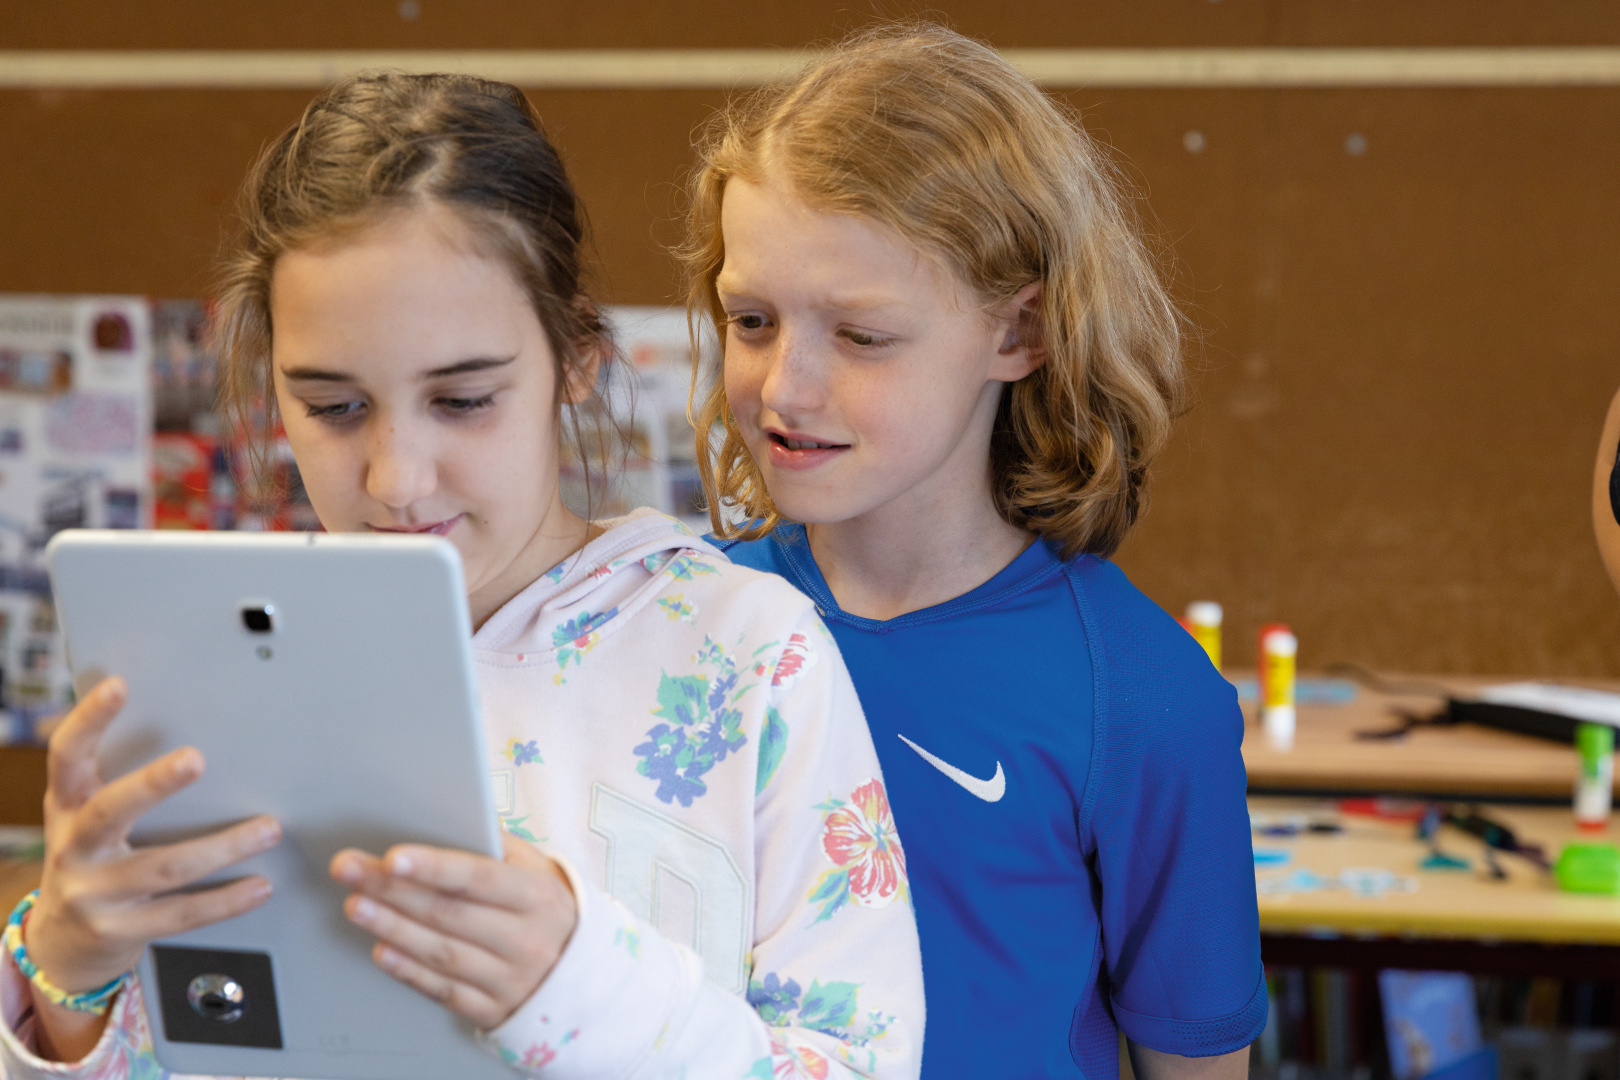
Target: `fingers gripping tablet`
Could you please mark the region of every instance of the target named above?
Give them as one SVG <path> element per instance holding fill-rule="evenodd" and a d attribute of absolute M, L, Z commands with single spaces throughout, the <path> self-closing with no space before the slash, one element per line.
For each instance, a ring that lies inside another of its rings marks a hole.
<path fill-rule="evenodd" d="M 343 916 L 344 889 L 328 877 L 328 862 L 347 846 L 378 852 L 407 841 L 500 856 L 501 845 L 484 766 L 465 591 L 455 549 L 439 538 L 276 534 L 166 534 L 69 530 L 47 550 L 58 603 L 79 683 L 108 672 L 124 680 L 128 700 L 60 730 L 52 781 L 58 795 L 87 810 L 78 844 L 104 852 L 131 842 L 123 870 L 149 921 L 126 928 L 141 949 L 139 980 L 160 1062 L 177 1073 L 367 1078 L 508 1077 L 509 1072 L 475 1043 L 471 1026 L 379 971 L 370 958 L 373 939 Z M 251 895 L 257 881 L 270 897 Z"/>

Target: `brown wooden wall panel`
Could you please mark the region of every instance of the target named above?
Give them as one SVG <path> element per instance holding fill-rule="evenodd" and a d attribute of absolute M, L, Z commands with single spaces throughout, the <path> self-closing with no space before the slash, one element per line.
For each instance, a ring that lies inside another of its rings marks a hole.
<path fill-rule="evenodd" d="M 1119 557 L 1132 576 L 1167 609 L 1207 596 L 1227 605 L 1229 654 L 1243 660 L 1258 622 L 1281 618 L 1299 629 L 1306 667 L 1343 659 L 1394 668 L 1620 677 L 1620 602 L 1603 576 L 1587 526 L 1586 482 L 1605 403 L 1620 380 L 1620 217 L 1615 208 L 1620 89 L 1364 90 L 1076 90 L 1061 94 L 1120 155 L 1157 233 L 1173 253 L 1178 292 L 1200 331 L 1196 401 L 1160 467 L 1151 512 Z M 226 208 L 250 159 L 309 99 L 305 92 L 40 92 L 0 91 L 0 290 L 198 293 L 206 287 Z M 511 0 L 421 0 L 418 19 L 402 20 L 397 3 L 222 5 L 197 2 L 22 4 L 0 0 L 0 47 L 331 48 L 796 45 L 866 19 L 872 8 L 794 3 L 521 4 Z M 1503 45 L 1620 43 L 1620 5 L 1584 2 L 1536 8 L 1502 2 L 1363 0 L 1287 4 L 1271 0 L 1045 0 L 1013 6 L 978 1 L 937 5 L 961 28 L 1007 45 Z M 665 246 L 675 239 L 674 192 L 689 159 L 689 131 L 725 98 L 721 91 L 549 91 L 532 95 L 571 164 L 593 222 L 607 299 L 665 304 L 677 293 Z M 1351 134 L 1365 137 L 1365 153 L 1346 152 Z M 1199 153 L 1186 149 L 1189 130 L 1204 136 Z"/>
<path fill-rule="evenodd" d="M 0 0 L 0 48 L 189 49 L 448 48 L 792 47 L 833 36 L 877 17 L 931 16 L 1003 47 L 1382 46 L 1598 45 L 1620 43 L 1620 6 L 1604 0 L 1567 0 L 1531 5 L 1520 0 L 1124 0 L 1024 0 L 1018 4 L 978 0 L 869 0 L 863 4 L 840 0 L 625 0 L 582 4 L 576 0 L 422 0 L 404 8 L 398 0 L 281 0 L 273 4 L 229 4 L 202 0 Z"/>
<path fill-rule="evenodd" d="M 241 180 L 261 147 L 297 118 L 312 94 L 304 91 L 47 91 L 0 91 L 0 134 L 8 161 L 0 178 L 0 291 L 104 291 L 187 297 L 206 290 Z M 530 95 L 565 155 L 588 208 L 606 294 L 628 302 L 667 303 L 675 296 L 674 271 L 663 250 L 677 238 L 673 228 L 675 186 L 690 162 L 690 130 L 725 100 L 721 91 L 542 91 Z"/>
<path fill-rule="evenodd" d="M 832 37 L 883 12 L 899 18 L 924 12 L 947 19 L 961 31 L 993 39 L 998 45 L 1262 45 L 1275 14 L 1262 0 L 1029 0 L 1020 4 L 884 2 L 857 4 L 808 0 L 687 0 L 581 3 L 566 0 L 417 0 L 414 18 L 403 18 L 398 0 L 284 0 L 275 4 L 221 4 L 207 0 L 165 0 L 161 3 L 91 0 L 57 0 L 48 6 L 21 0 L 0 2 L 0 48 L 345 48 L 792 47 Z M 1516 5 L 1494 0 L 1505 12 Z"/>
<path fill-rule="evenodd" d="M 1152 184 L 1152 203 L 1188 272 L 1188 295 L 1208 332 L 1198 409 L 1183 423 L 1160 478 L 1152 513 L 1121 556 L 1141 585 L 1170 608 L 1202 595 L 1227 602 L 1233 646 L 1246 657 L 1258 623 L 1280 618 L 1297 626 L 1306 666 L 1342 660 L 1416 669 L 1608 674 L 1620 667 L 1620 604 L 1603 575 L 1590 534 L 1588 496 L 1591 461 L 1606 402 L 1620 380 L 1620 318 L 1611 299 L 1620 287 L 1620 216 L 1613 198 L 1617 150 L 1603 136 L 1620 122 L 1620 94 L 1607 90 L 1268 91 L 1232 108 L 1253 121 L 1234 133 L 1254 141 L 1230 149 L 1257 183 L 1247 193 L 1218 181 L 1198 192 L 1187 183 L 1211 161 L 1177 163 L 1170 131 L 1132 158 Z M 1138 114 L 1139 94 L 1109 96 L 1092 115 Z M 1147 142 L 1151 133 L 1110 122 L 1116 144 Z M 1367 140 L 1360 157 L 1345 151 L 1354 133 Z M 1213 132 L 1202 156 L 1222 154 L 1222 139 Z M 1248 261 L 1210 248 L 1235 244 Z"/>

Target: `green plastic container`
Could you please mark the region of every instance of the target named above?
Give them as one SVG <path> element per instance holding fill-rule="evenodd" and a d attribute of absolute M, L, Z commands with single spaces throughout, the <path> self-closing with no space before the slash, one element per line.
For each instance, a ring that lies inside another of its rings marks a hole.
<path fill-rule="evenodd" d="M 1555 866 L 1555 876 L 1560 887 L 1566 891 L 1583 893 L 1620 894 L 1620 849 L 1613 843 L 1570 844 L 1564 848 Z"/>

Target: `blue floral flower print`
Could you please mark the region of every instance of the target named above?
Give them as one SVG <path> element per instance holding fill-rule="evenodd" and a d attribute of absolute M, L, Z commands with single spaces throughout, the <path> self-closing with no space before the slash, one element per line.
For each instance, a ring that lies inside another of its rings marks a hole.
<path fill-rule="evenodd" d="M 691 551 L 682 551 L 674 553 L 663 550 L 641 560 L 642 565 L 649 574 L 656 574 L 663 570 L 676 580 L 691 580 L 699 576 L 718 574 L 720 570 L 712 564 L 699 558 Z"/>
<path fill-rule="evenodd" d="M 763 980 L 750 980 L 747 995 L 747 1001 L 766 1023 L 778 1026 L 784 1026 L 792 1022 L 793 1014 L 797 1012 L 801 989 L 798 983 L 790 978 L 784 983 L 776 973 L 768 973 Z"/>
<path fill-rule="evenodd" d="M 583 610 L 573 618 L 555 627 L 552 633 L 552 641 L 558 652 L 558 671 L 554 676 L 554 682 L 560 684 L 566 681 L 562 673 L 571 661 L 576 667 L 581 664 L 584 656 L 592 650 L 601 638 L 597 629 L 618 614 L 618 607 L 594 614 Z"/>
<path fill-rule="evenodd" d="M 656 601 L 657 605 L 665 610 L 668 618 L 672 621 L 677 621 L 687 623 L 695 623 L 697 615 L 697 604 L 685 601 L 684 592 L 667 597 L 659 597 Z"/>
<path fill-rule="evenodd" d="M 539 754 L 536 740 L 521 742 L 517 737 L 510 737 L 502 752 L 514 765 L 521 766 L 530 762 L 544 764 L 543 758 Z"/>
<path fill-rule="evenodd" d="M 720 570 L 712 564 L 700 559 L 689 553 L 683 553 L 671 561 L 666 570 L 673 577 L 679 580 L 692 580 L 697 577 L 718 574 Z"/>
<path fill-rule="evenodd" d="M 656 707 L 650 712 L 666 721 L 648 730 L 648 741 L 634 748 L 634 753 L 643 759 L 637 765 L 638 774 L 659 781 L 655 796 L 666 804 L 678 800 L 683 807 L 690 807 L 693 799 L 708 791 L 702 777 L 731 753 L 747 744 L 747 735 L 740 729 L 742 713 L 737 704 L 754 683 L 739 688 L 737 666 L 718 643 L 707 637 L 693 660 L 701 667 L 711 668 L 713 673 L 674 676 L 661 672 Z"/>
<path fill-rule="evenodd" d="M 894 1016 L 871 1008 L 862 1015 L 858 1005 L 859 984 L 839 981 L 824 983 L 812 978 L 809 988 L 803 991 L 796 980 L 769 973 L 761 980 L 750 980 L 747 995 L 748 1003 L 768 1025 L 781 1028 L 797 1027 L 830 1035 L 842 1042 L 839 1054 L 855 1065 L 853 1058 L 845 1048 L 861 1049 L 882 1038 L 895 1020 Z M 789 1046 L 773 1046 L 773 1057 L 779 1059 L 770 1063 L 778 1073 L 766 1072 L 766 1076 L 778 1075 L 782 1067 L 794 1061 Z M 875 1059 L 868 1068 L 875 1067 Z"/>

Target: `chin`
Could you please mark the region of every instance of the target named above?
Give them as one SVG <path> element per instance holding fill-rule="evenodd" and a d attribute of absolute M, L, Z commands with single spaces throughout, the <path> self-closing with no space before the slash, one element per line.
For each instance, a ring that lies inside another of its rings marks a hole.
<path fill-rule="evenodd" d="M 807 525 L 824 525 L 838 523 L 857 516 L 864 511 L 862 507 L 848 499 L 829 494 L 790 493 L 779 499 L 772 491 L 773 502 L 780 514 L 787 520 Z"/>

